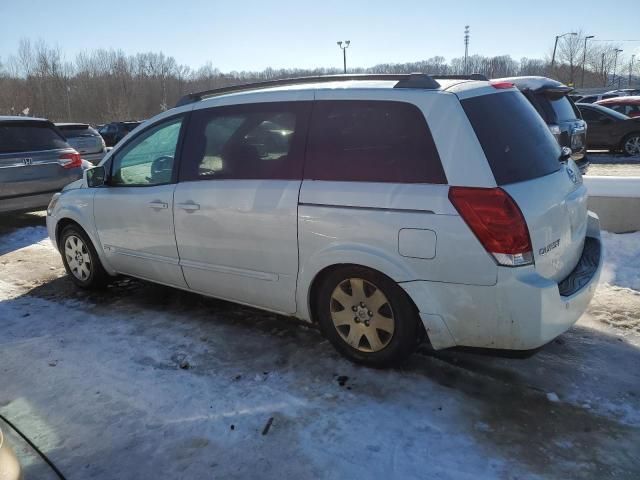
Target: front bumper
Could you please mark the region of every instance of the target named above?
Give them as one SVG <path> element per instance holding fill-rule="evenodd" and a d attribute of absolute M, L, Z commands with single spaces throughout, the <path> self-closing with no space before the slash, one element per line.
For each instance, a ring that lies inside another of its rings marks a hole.
<path fill-rule="evenodd" d="M 400 284 L 416 303 L 433 347 L 437 349 L 459 346 L 513 350 L 528 350 L 535 349 L 547 343 L 570 328 L 586 310 L 595 292 L 602 268 L 603 260 L 598 216 L 589 211 L 588 237 L 581 261 L 569 278 L 559 284 L 538 274 L 533 266 L 513 268 L 499 267 L 497 284 L 490 286 L 480 286 L 421 281 Z M 595 257 L 593 246 L 595 242 L 598 248 Z"/>

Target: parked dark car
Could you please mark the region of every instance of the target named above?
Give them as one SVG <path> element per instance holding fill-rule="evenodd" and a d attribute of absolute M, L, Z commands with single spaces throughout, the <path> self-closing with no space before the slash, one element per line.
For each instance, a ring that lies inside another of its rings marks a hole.
<path fill-rule="evenodd" d="M 48 120 L 35 118 L 23 117 L 0 116 L 0 212 L 31 211 L 46 208 L 53 194 L 61 190 L 65 185 L 82 177 L 82 162 L 80 154 L 68 144 L 62 133 Z"/>
<path fill-rule="evenodd" d="M 599 105 L 591 104 L 583 104 L 579 103 L 577 106 L 581 112 L 583 119 L 587 122 L 588 126 L 589 134 L 587 138 L 589 148 L 598 149 L 607 149 L 613 151 L 621 151 L 627 155 L 640 155 L 640 118 L 631 118 L 614 110 Z"/>
<path fill-rule="evenodd" d="M 56 127 L 61 131 L 66 138 L 69 144 L 78 151 L 83 159 L 93 164 L 98 164 L 107 151 L 105 142 L 97 130 L 85 123 L 55 123 Z"/>
<path fill-rule="evenodd" d="M 128 121 L 124 122 L 113 122 L 103 125 L 98 131 L 104 140 L 107 147 L 111 147 L 114 146 L 130 132 L 143 122 L 137 121 Z"/>
<path fill-rule="evenodd" d="M 528 77 L 512 77 L 495 80 L 513 83 L 525 96 L 543 118 L 561 147 L 569 147 L 572 151 L 571 157 L 580 169 L 585 174 L 589 164 L 586 153 L 586 125 L 574 103 L 568 95 L 574 89 L 550 78 L 535 76 Z"/>

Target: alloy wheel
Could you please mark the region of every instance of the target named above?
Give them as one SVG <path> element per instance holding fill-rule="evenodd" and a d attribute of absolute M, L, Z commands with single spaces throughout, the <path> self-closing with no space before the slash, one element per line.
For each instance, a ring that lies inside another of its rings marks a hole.
<path fill-rule="evenodd" d="M 88 249 L 82 239 L 75 235 L 69 235 L 65 241 L 64 250 L 65 256 L 69 269 L 76 278 L 82 281 L 86 281 L 90 277 L 92 268 L 91 260 Z"/>
<path fill-rule="evenodd" d="M 640 155 L 640 138 L 639 134 L 634 136 L 630 137 L 625 141 L 624 147 L 625 153 L 632 156 L 635 155 Z"/>
<path fill-rule="evenodd" d="M 347 278 L 335 287 L 330 299 L 330 307 L 331 317 L 335 328 L 344 341 L 352 347 L 362 352 L 377 352 L 385 348 L 391 340 L 395 329 L 395 320 L 392 308 L 385 294 L 374 284 L 361 278 Z"/>

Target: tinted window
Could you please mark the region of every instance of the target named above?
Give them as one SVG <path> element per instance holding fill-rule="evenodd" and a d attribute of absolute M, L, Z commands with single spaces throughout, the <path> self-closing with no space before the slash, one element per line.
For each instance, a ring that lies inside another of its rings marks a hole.
<path fill-rule="evenodd" d="M 587 96 L 580 99 L 580 103 L 592 103 L 599 99 L 596 97 L 598 96 Z"/>
<path fill-rule="evenodd" d="M 461 103 L 473 127 L 483 149 L 498 185 L 524 181 L 546 175 L 559 170 L 560 147 L 543 120 L 521 93 L 513 91 L 490 94 L 462 100 Z"/>
<path fill-rule="evenodd" d="M 288 103 L 269 103 L 216 108 L 194 111 L 190 119 L 188 132 L 185 139 L 184 157 L 181 180 L 207 179 L 301 179 L 303 154 L 307 120 L 310 104 L 305 102 Z"/>
<path fill-rule="evenodd" d="M 406 103 L 381 101 L 317 101 L 314 107 L 308 143 L 304 178 L 319 180 L 409 183 L 446 183 L 445 175 L 432 137 L 424 117 L 417 107 Z"/>
<path fill-rule="evenodd" d="M 91 127 L 87 125 L 80 125 L 66 126 L 58 126 L 59 130 L 64 134 L 66 138 L 72 138 L 92 136 L 97 136 L 98 132 Z"/>
<path fill-rule="evenodd" d="M 562 97 L 554 99 L 550 99 L 550 103 L 555 113 L 556 118 L 558 122 L 574 120 L 579 117 L 578 116 L 573 107 L 572 103 L 566 96 L 562 96 Z"/>
<path fill-rule="evenodd" d="M 65 148 L 69 148 L 69 146 L 64 138 L 54 129 L 52 125 L 46 122 L 22 121 L 4 122 L 0 123 L 0 153 L 8 153 L 28 151 L 38 151 Z"/>
<path fill-rule="evenodd" d="M 600 120 L 605 117 L 601 114 L 594 111 L 590 109 L 581 109 L 582 116 L 585 121 L 595 121 Z"/>
<path fill-rule="evenodd" d="M 165 184 L 171 182 L 175 154 L 182 124 L 182 118 L 176 118 L 150 128 L 140 134 L 118 151 L 113 159 L 111 185 L 122 186 L 139 186 Z"/>

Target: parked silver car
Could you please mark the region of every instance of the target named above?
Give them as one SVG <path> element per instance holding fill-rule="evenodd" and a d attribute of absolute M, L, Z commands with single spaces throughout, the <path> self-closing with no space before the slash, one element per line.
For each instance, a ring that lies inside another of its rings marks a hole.
<path fill-rule="evenodd" d="M 66 138 L 68 143 L 80 153 L 83 159 L 95 165 L 99 163 L 106 153 L 107 149 L 104 140 L 97 130 L 85 123 L 55 123 L 56 127 L 61 131 Z"/>
<path fill-rule="evenodd" d="M 43 209 L 47 206 L 53 194 L 59 191 L 67 184 L 82 177 L 82 162 L 80 154 L 68 144 L 65 138 L 52 123 L 44 119 L 21 117 L 0 116 L 0 212 L 25 211 Z"/>
<path fill-rule="evenodd" d="M 52 199 L 47 216 L 48 233 L 73 281 L 81 288 L 97 287 L 115 274 L 125 274 L 315 322 L 341 353 L 363 364 L 383 366 L 406 358 L 425 335 L 435 349 L 463 346 L 519 350 L 537 349 L 569 328 L 582 315 L 593 295 L 603 263 L 598 216 L 587 211 L 587 192 L 569 148 L 562 149 L 536 110 L 512 84 L 471 77 L 437 78 L 419 74 L 323 77 L 271 82 L 188 95 L 178 106 L 151 119 L 124 138 L 97 167 Z"/>

